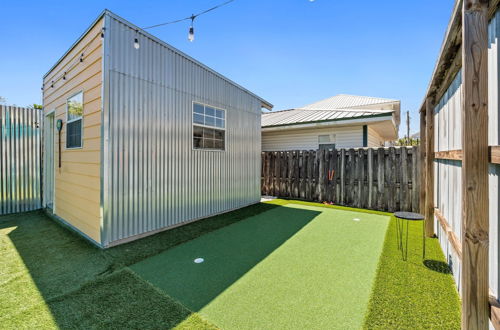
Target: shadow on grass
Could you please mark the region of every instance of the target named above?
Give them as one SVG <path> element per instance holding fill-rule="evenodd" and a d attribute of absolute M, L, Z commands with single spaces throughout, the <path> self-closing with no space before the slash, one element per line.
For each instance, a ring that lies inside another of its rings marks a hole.
<path fill-rule="evenodd" d="M 436 272 L 442 273 L 445 274 L 450 274 L 452 273 L 451 269 L 447 263 L 443 261 L 435 260 L 424 260 L 423 263 L 427 268 Z"/>
<path fill-rule="evenodd" d="M 119 327 L 154 328 L 173 327 L 183 321 L 191 314 L 189 310 L 133 274 L 127 266 L 215 230 L 237 222 L 248 217 L 279 207 L 279 206 L 261 203 L 183 226 L 107 250 L 100 250 L 74 233 L 50 220 L 42 211 L 5 216 L 0 217 L 0 290 L 6 294 L 0 294 L 0 323 L 9 328 L 33 328 L 37 327 L 86 328 Z M 193 323 L 203 327 L 210 327 L 201 319 Z"/>
<path fill-rule="evenodd" d="M 211 233 L 147 259 L 130 267 L 139 275 L 163 290 L 169 295 L 194 311 L 198 311 L 219 295 L 251 269 L 255 266 L 316 217 L 321 212 L 294 208 L 280 207 L 258 216 L 253 217 Z M 205 258 L 203 263 L 193 263 L 194 259 L 200 257 Z"/>

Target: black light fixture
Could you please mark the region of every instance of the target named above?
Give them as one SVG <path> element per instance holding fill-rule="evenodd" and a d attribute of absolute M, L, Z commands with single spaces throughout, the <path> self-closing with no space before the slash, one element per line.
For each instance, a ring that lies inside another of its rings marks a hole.
<path fill-rule="evenodd" d="M 194 29 L 193 25 L 194 23 L 194 19 L 197 17 L 193 15 L 189 18 L 191 18 L 191 25 L 189 29 L 188 38 L 189 41 L 192 42 L 194 41 Z"/>
<path fill-rule="evenodd" d="M 134 31 L 136 32 L 136 35 L 134 39 L 134 44 L 133 44 L 135 49 L 139 49 L 140 47 L 140 45 L 138 39 L 138 30 Z"/>

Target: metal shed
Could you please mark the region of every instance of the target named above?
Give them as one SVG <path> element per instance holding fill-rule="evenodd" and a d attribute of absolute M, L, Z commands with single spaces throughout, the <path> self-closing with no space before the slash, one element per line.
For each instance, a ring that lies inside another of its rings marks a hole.
<path fill-rule="evenodd" d="M 260 198 L 260 135 L 261 107 L 272 108 L 271 104 L 199 62 L 109 11 L 105 10 L 90 27 L 44 77 L 44 108 L 46 125 L 54 125 L 58 118 L 63 121 L 60 150 L 56 132 L 45 139 L 46 151 L 52 144 L 54 153 L 45 155 L 46 172 L 54 169 L 54 186 L 52 198 L 47 198 L 44 202 L 60 220 L 68 224 L 101 247 L 108 247 L 213 215 L 235 209 L 258 202 Z M 60 167 L 57 160 L 59 149 L 62 157 Z M 82 133 L 78 137 L 78 126 Z"/>

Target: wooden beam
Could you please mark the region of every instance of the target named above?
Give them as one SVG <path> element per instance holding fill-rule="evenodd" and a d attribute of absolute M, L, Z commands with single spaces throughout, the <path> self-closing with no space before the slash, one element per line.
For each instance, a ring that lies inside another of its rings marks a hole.
<path fill-rule="evenodd" d="M 419 211 L 423 216 L 425 213 L 425 209 L 426 191 L 425 186 L 426 188 L 426 158 L 425 160 L 426 154 L 426 129 L 425 122 L 426 116 L 425 112 L 420 112 L 420 149 L 419 147 L 420 153 L 420 166 L 419 170 L 420 174 L 420 199 L 419 197 L 420 204 Z"/>
<path fill-rule="evenodd" d="M 462 161 L 462 157 L 463 151 L 459 149 L 455 150 L 452 150 L 435 152 L 434 154 L 434 158 L 437 159 L 444 159 Z M 488 159 L 489 163 L 494 164 L 500 164 L 500 146 L 489 146 L 488 149 Z"/>
<path fill-rule="evenodd" d="M 448 241 L 451 243 L 452 247 L 459 259 L 462 259 L 462 245 L 460 241 L 460 240 L 451 227 L 445 218 L 442 214 L 440 210 L 436 208 L 434 211 L 434 213 L 440 224 L 443 230 L 446 234 L 448 238 Z"/>
<path fill-rule="evenodd" d="M 488 50 L 488 0 L 464 0 L 462 11 L 462 121 L 462 143 L 463 147 L 462 164 L 462 261 L 461 265 L 462 315 L 462 329 L 485 329 L 489 328 L 488 277 L 488 232 L 489 228 L 488 181 L 488 62 L 487 54 Z"/>
<path fill-rule="evenodd" d="M 490 146 L 489 149 L 489 159 L 490 163 L 496 164 L 500 164 L 500 146 Z"/>
<path fill-rule="evenodd" d="M 456 160 L 461 161 L 462 159 L 462 150 L 450 150 L 446 151 L 442 151 L 436 152 L 434 154 L 434 158 L 437 159 Z"/>
<path fill-rule="evenodd" d="M 426 176 L 425 185 L 425 218 L 426 218 L 425 231 L 427 237 L 433 237 L 435 233 L 434 226 L 434 107 L 432 98 L 427 98 L 426 103 L 426 147 L 425 178 Z"/>
<path fill-rule="evenodd" d="M 448 69 L 445 71 L 443 79 L 440 85 L 435 90 L 435 100 L 439 101 L 447 90 L 455 78 L 461 68 L 462 64 L 462 55 L 461 51 L 460 46 L 457 46 L 457 52 L 455 53 L 454 58 L 451 62 Z"/>

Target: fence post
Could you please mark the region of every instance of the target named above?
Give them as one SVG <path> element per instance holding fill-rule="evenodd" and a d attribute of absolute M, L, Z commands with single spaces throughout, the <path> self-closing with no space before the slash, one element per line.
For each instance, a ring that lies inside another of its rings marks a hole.
<path fill-rule="evenodd" d="M 462 146 L 463 150 L 462 169 L 462 242 L 462 329 L 485 329 L 489 328 L 488 279 L 489 220 L 488 153 L 488 20 L 487 13 L 489 1 L 469 0 L 464 0 L 462 11 L 462 106 Z"/>
<path fill-rule="evenodd" d="M 412 185 L 411 194 L 412 198 L 411 202 L 412 206 L 412 212 L 419 212 L 419 202 L 420 186 L 419 177 L 420 151 L 418 146 L 413 146 L 412 149 L 412 168 L 411 166 L 412 171 L 411 175 Z"/>
<path fill-rule="evenodd" d="M 425 188 L 426 194 L 425 208 L 426 226 L 426 236 L 431 237 L 435 234 L 434 223 L 434 120 L 433 115 L 434 111 L 433 100 L 429 96 L 426 100 L 426 184 Z"/>

